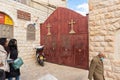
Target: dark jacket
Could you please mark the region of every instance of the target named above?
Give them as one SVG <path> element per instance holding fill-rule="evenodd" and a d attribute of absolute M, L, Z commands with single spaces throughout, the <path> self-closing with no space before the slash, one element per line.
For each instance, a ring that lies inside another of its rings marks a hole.
<path fill-rule="evenodd" d="M 13 68 L 12 63 L 9 64 L 10 68 L 10 72 L 7 72 L 6 74 L 6 78 L 19 76 L 20 74 L 20 69 L 16 69 L 16 70 Z M 10 49 L 10 58 L 14 60 L 17 59 L 18 55 L 18 52 L 14 47 Z"/>

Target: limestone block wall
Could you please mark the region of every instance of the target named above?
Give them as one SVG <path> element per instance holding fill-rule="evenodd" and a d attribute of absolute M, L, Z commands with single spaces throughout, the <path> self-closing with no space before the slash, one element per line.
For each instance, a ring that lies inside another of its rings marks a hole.
<path fill-rule="evenodd" d="M 90 8 L 89 17 L 89 46 L 90 60 L 94 57 L 92 56 L 98 55 L 96 54 L 100 51 L 103 51 L 107 56 L 107 57 L 104 62 L 105 72 L 105 76 L 106 80 L 120 80 L 120 47 L 119 49 L 120 45 L 119 46 L 120 39 L 120 35 L 119 37 L 120 29 L 120 0 L 89 0 L 89 10 Z"/>
<path fill-rule="evenodd" d="M 28 5 L 35 8 L 39 10 L 43 10 L 41 11 L 46 12 L 46 15 L 49 16 L 51 12 L 53 12 L 56 8 L 53 7 L 66 7 L 67 5 L 66 6 L 67 1 L 57 0 L 32 0 L 28 2 L 30 3 Z M 47 7 L 50 5 L 52 7 Z"/>
<path fill-rule="evenodd" d="M 22 4 L 18 2 L 11 0 L 0 0 L 0 12 L 3 12 L 11 17 L 14 23 L 14 27 L 13 25 L 14 29 L 13 33 L 14 39 L 15 37 L 18 41 L 19 56 L 23 58 L 24 62 L 24 65 L 22 67 L 22 71 L 26 70 L 27 69 L 31 69 L 36 66 L 33 64 L 36 62 L 35 55 L 35 51 L 34 47 L 37 45 L 40 45 L 40 23 L 42 23 L 46 20 L 48 16 L 46 10 L 45 12 L 46 8 L 47 7 L 40 7 L 40 9 L 34 8 L 27 5 Z M 28 24 L 34 24 L 32 23 L 36 23 L 35 28 L 36 28 L 36 36 L 35 34 L 36 40 L 34 41 L 29 41 L 26 39 L 27 37 L 26 38 L 27 34 L 27 28 Z M 27 12 L 31 14 L 31 21 L 27 21 L 22 19 L 18 19 L 17 16 L 17 10 L 19 10 Z M 49 12 L 50 15 L 53 11 L 50 11 L 52 12 Z M 36 19 L 38 19 L 37 22 L 36 21 Z"/>
<path fill-rule="evenodd" d="M 34 1 L 42 3 L 41 2 L 44 4 L 49 4 L 47 3 L 54 5 L 58 7 L 66 7 L 66 4 L 67 0 L 62 1 L 64 0 L 32 0 L 34 3 Z"/>

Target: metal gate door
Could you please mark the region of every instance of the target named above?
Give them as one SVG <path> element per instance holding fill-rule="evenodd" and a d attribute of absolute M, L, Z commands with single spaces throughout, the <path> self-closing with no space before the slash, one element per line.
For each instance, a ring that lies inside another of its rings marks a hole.
<path fill-rule="evenodd" d="M 48 62 L 50 62 L 65 65 L 80 68 L 84 69 L 88 69 L 88 56 L 89 58 L 88 51 L 88 28 L 87 17 L 88 16 L 84 17 L 77 13 L 65 8 L 59 8 L 53 12 L 51 16 L 49 16 L 47 20 L 40 26 L 41 38 L 40 38 L 42 46 L 43 45 L 45 45 L 45 49 L 44 51 Z"/>

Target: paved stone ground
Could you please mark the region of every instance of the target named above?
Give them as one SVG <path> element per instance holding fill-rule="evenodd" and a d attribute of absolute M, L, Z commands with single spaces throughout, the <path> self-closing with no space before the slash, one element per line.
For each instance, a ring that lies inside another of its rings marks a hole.
<path fill-rule="evenodd" d="M 39 65 L 35 63 L 33 63 L 35 64 L 31 63 L 32 66 L 28 66 L 27 65 L 26 70 L 21 69 L 21 80 L 38 80 L 43 76 L 47 74 L 50 74 L 57 78 L 59 80 L 89 80 L 87 79 L 88 71 L 86 70 L 84 70 L 76 68 L 69 67 L 61 65 L 59 65 L 51 63 L 45 62 L 45 65 L 46 66 L 42 67 Z M 33 65 L 34 68 L 32 68 Z M 24 65 L 23 67 L 25 67 Z M 27 68 L 28 67 L 30 68 Z"/>

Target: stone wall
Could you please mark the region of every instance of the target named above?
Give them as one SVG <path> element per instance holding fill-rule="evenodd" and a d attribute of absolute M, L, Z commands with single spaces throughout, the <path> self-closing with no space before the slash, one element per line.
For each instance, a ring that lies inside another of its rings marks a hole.
<path fill-rule="evenodd" d="M 89 45 L 90 60 L 94 57 L 92 56 L 98 55 L 96 54 L 100 51 L 102 51 L 107 55 L 107 59 L 106 57 L 104 64 L 105 70 L 105 76 L 106 80 L 120 80 L 120 58 L 119 54 L 120 55 L 119 49 L 120 45 L 118 45 L 120 41 L 118 40 L 120 40 L 118 32 L 120 32 L 119 30 L 120 28 L 120 0 L 89 0 L 89 10 L 90 8 L 89 17 L 89 43 L 90 47 Z M 116 56 L 117 54 L 118 56 Z"/>
<path fill-rule="evenodd" d="M 46 12 L 45 15 L 47 15 L 47 18 L 50 14 L 51 13 L 58 7 L 66 7 L 67 5 L 66 4 L 67 2 L 66 1 L 58 0 L 33 0 L 29 1 L 29 4 L 28 5 L 35 8 L 39 10 L 43 10 L 41 11 Z M 48 6 L 49 6 L 49 7 L 48 8 Z"/>
<path fill-rule="evenodd" d="M 66 2 L 68 1 L 64 0 L 66 1 L 60 0 L 31 0 L 32 2 L 36 1 L 34 2 L 39 2 L 43 4 L 51 4 L 57 7 L 66 7 Z"/>
<path fill-rule="evenodd" d="M 48 16 L 47 12 L 46 7 L 43 7 L 43 6 L 38 9 L 36 8 L 31 7 L 27 5 L 22 4 L 18 2 L 11 0 L 0 0 L 0 12 L 3 12 L 11 17 L 14 23 L 14 32 L 13 30 L 14 34 L 13 32 L 14 36 L 14 39 L 15 37 L 18 41 L 19 56 L 22 57 L 23 61 L 24 59 L 24 65 L 22 67 L 22 71 L 26 72 L 23 70 L 30 69 L 35 68 L 35 67 L 34 63 L 36 62 L 35 55 L 35 51 L 34 47 L 38 45 L 40 45 L 40 23 L 42 23 L 46 20 Z M 36 31 L 36 40 L 34 41 L 27 41 L 26 37 L 27 33 L 27 28 L 28 24 L 33 24 L 33 23 L 37 24 L 35 25 Z M 17 16 L 17 10 L 19 10 L 27 12 L 31 14 L 31 21 L 27 21 L 22 19 L 18 19 Z M 52 12 L 49 12 L 50 15 L 53 11 L 50 11 Z M 38 19 L 37 21 L 36 23 L 36 19 Z"/>

